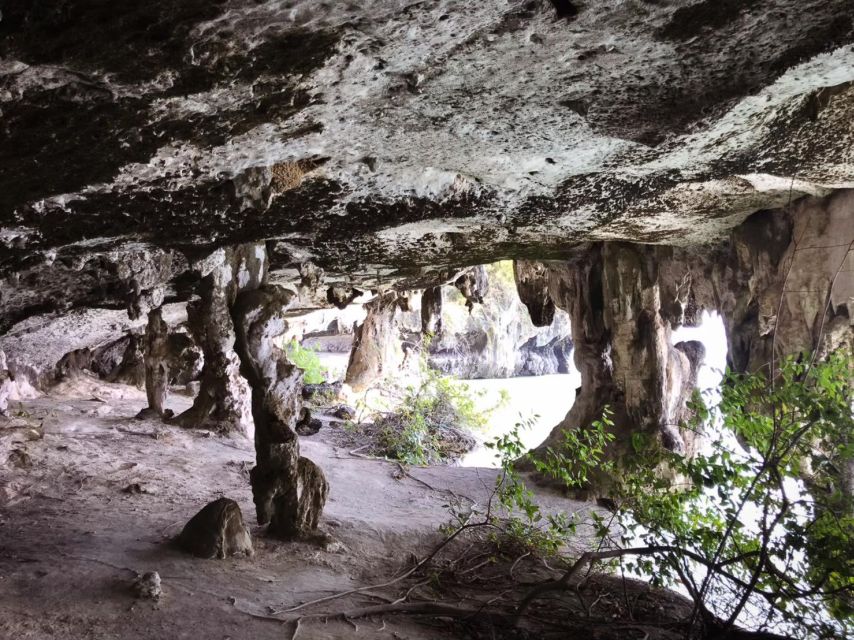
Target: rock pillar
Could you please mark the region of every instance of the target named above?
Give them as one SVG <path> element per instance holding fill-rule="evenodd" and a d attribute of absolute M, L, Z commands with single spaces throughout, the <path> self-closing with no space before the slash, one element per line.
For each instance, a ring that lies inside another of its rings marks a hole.
<path fill-rule="evenodd" d="M 397 344 L 395 316 L 399 305 L 399 299 L 396 291 L 378 295 L 372 300 L 365 304 L 367 315 L 364 321 L 354 332 L 354 340 L 344 381 L 356 391 L 364 390 L 374 381 L 391 370 Z"/>
<path fill-rule="evenodd" d="M 256 466 L 249 475 L 259 524 L 269 524 L 269 531 L 278 538 L 291 539 L 306 534 L 316 529 L 328 492 L 328 484 L 321 469 L 310 460 L 300 456 L 296 426 L 302 414 L 302 375 L 300 370 L 289 362 L 284 352 L 273 343 L 287 329 L 283 314 L 294 294 L 281 288 L 267 286 L 239 294 L 233 309 L 236 332 L 235 347 L 240 359 L 240 371 L 251 387 L 252 414 L 255 425 Z"/>
<path fill-rule="evenodd" d="M 165 414 L 165 403 L 168 395 L 169 375 L 169 347 L 168 340 L 169 329 L 162 317 L 162 310 L 160 306 L 148 312 L 148 322 L 145 335 L 144 360 L 146 394 L 149 406 L 140 413 L 141 417 L 149 414 L 162 418 Z"/>
<path fill-rule="evenodd" d="M 234 351 L 235 330 L 230 310 L 239 292 L 257 289 L 266 279 L 267 256 L 263 245 L 246 244 L 218 250 L 197 266 L 202 276 L 199 291 L 199 298 L 187 304 L 188 326 L 195 341 L 202 349 L 204 361 L 199 392 L 192 407 L 175 419 L 184 427 L 211 429 L 223 433 L 232 432 L 245 433 L 250 422 L 249 391 L 246 382 L 240 374 L 238 357 Z"/>

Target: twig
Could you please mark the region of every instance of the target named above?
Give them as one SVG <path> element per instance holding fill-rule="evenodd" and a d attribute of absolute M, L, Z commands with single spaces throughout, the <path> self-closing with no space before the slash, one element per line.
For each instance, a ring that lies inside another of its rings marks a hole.
<path fill-rule="evenodd" d="M 414 574 L 424 566 L 437 555 L 440 551 L 465 530 L 483 526 L 493 526 L 483 522 L 477 522 L 479 523 L 465 524 L 458 528 L 440 543 L 423 559 L 407 571 L 398 577 L 384 583 L 357 588 L 338 593 L 327 597 L 317 599 L 286 609 L 274 612 L 278 614 L 283 613 L 290 613 L 301 610 L 307 607 L 341 598 L 350 595 L 387 587 L 393 585 Z"/>

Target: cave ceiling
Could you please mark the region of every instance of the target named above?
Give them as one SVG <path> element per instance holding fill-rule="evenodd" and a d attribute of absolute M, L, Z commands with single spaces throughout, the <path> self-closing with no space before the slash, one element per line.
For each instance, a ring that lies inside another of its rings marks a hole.
<path fill-rule="evenodd" d="M 215 248 L 242 242 L 267 242 L 274 272 L 286 275 L 308 260 L 323 268 L 331 279 L 405 278 L 431 268 L 475 264 L 511 257 L 550 258 L 583 241 L 612 240 L 686 245 L 714 242 L 756 210 L 784 206 L 790 199 L 854 186 L 854 0 L 584 0 L 459 2 L 451 0 L 183 0 L 151 0 L 119 6 L 111 0 L 0 2 L 0 313 L 4 326 L 36 313 L 78 306 L 121 306 L 129 287 L 168 286 L 168 297 L 180 298 L 193 288 L 192 264 Z"/>

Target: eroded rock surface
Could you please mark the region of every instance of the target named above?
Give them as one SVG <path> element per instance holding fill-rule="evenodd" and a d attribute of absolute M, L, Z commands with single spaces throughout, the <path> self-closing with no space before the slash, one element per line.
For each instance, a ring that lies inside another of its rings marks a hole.
<path fill-rule="evenodd" d="M 737 371 L 771 370 L 774 362 L 791 355 L 816 351 L 820 354 L 839 348 L 850 348 L 854 339 L 854 278 L 847 273 L 854 255 L 854 192 L 842 192 L 826 198 L 808 198 L 787 209 L 757 213 L 720 244 L 691 249 L 613 242 L 592 244 L 576 249 L 567 262 L 545 264 L 550 300 L 570 311 L 576 364 L 582 375 L 582 386 L 568 415 L 537 451 L 542 454 L 547 447 L 559 447 L 564 429 L 585 428 L 600 417 L 606 404 L 614 411 L 617 434 L 614 456 L 627 455 L 631 433 L 639 431 L 656 436 L 666 448 L 688 454 L 696 447 L 691 433 L 679 428 L 703 353 L 692 343 L 671 344 L 671 332 L 676 326 L 697 324 L 701 310 L 713 310 L 722 314 L 727 334 L 729 364 Z"/>
<path fill-rule="evenodd" d="M 790 198 L 854 186 L 851 151 L 854 146 L 854 7 L 851 0 L 778 0 L 774 2 L 574 2 L 577 14 L 560 19 L 553 3 L 542 0 L 465 4 L 452 0 L 378 0 L 329 8 L 312 0 L 297 0 L 284 9 L 278 0 L 155 1 L 121 8 L 96 0 L 69 0 L 58 5 L 7 2 L 0 25 L 0 239 L 5 257 L 0 263 L 0 331 L 33 315 L 100 304 L 142 315 L 161 295 L 185 298 L 193 291 L 191 261 L 220 246 L 270 240 L 271 271 L 285 275 L 311 262 L 329 276 L 354 276 L 350 282 L 418 276 L 425 267 L 482 264 L 502 258 L 552 259 L 581 242 L 613 240 L 687 244 L 719 239 L 753 212 L 783 205 Z"/>
<path fill-rule="evenodd" d="M 200 391 L 181 424 L 240 432 L 249 421 L 249 395 L 235 352 L 235 299 L 270 282 L 294 286 L 304 305 L 345 304 L 361 289 L 382 291 L 358 333 L 347 377 L 358 388 L 382 373 L 401 292 L 455 283 L 471 305 L 485 297 L 481 271 L 462 269 L 506 258 L 518 259 L 517 281 L 535 324 L 547 324 L 553 304 L 570 310 L 583 386 L 570 423 L 584 425 L 607 402 L 624 411 L 627 427 L 655 431 L 674 449 L 690 451 L 690 438 L 670 430 L 694 367 L 693 350 L 669 345 L 671 327 L 694 322 L 701 308 L 717 309 L 725 317 L 732 364 L 739 370 L 759 368 L 806 347 L 828 350 L 852 343 L 851 214 L 854 183 L 854 3 L 850 0 L 818 0 L 553 3 L 542 0 L 463 4 L 455 0 L 377 0 L 330 7 L 315 0 L 225 0 L 218 2 L 155 0 L 123 7 L 99 0 L 67 0 L 61 3 L 5 3 L 0 27 L 0 344 L 17 387 L 48 388 L 58 373 L 73 375 L 95 351 L 142 327 L 141 317 L 163 303 L 188 303 L 190 332 L 205 356 Z M 298 468 L 289 449 L 281 463 Z"/>
<path fill-rule="evenodd" d="M 159 307 L 149 312 L 145 336 L 145 352 L 144 356 L 145 378 L 145 386 L 148 403 L 148 407 L 141 412 L 140 417 L 152 414 L 157 417 L 164 417 L 165 403 L 167 397 L 170 378 L 169 373 L 168 325 L 164 321 L 162 317 L 162 311 Z"/>
<path fill-rule="evenodd" d="M 399 339 L 397 334 L 396 315 L 400 306 L 400 299 L 397 293 L 389 292 L 376 297 L 365 305 L 367 315 L 363 323 L 355 329 L 353 344 L 349 359 L 344 381 L 357 391 L 362 391 L 384 374 L 393 372 L 396 361 L 395 352 L 399 347 Z"/>
<path fill-rule="evenodd" d="M 264 246 L 248 244 L 217 251 L 197 265 L 202 277 L 199 289 L 199 298 L 190 302 L 187 307 L 188 325 L 195 341 L 201 346 L 204 356 L 200 390 L 192 407 L 175 419 L 183 426 L 209 428 L 222 432 L 234 432 L 245 433 L 249 424 L 249 392 L 245 381 L 240 374 L 238 357 L 234 350 L 235 329 L 231 314 L 231 308 L 240 292 L 256 289 L 265 281 L 267 270 L 267 255 Z"/>

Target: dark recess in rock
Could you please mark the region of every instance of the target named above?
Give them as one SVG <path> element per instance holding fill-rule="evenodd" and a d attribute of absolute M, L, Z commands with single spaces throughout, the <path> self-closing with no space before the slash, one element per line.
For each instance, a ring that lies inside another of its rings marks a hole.
<path fill-rule="evenodd" d="M 327 289 L 326 298 L 328 302 L 339 309 L 343 310 L 357 298 L 363 294 L 363 292 L 351 286 L 344 286 L 336 285 L 331 286 Z"/>
<path fill-rule="evenodd" d="M 558 18 L 565 19 L 573 18 L 578 15 L 579 11 L 578 7 L 574 3 L 569 0 L 550 0 L 557 14 Z"/>

